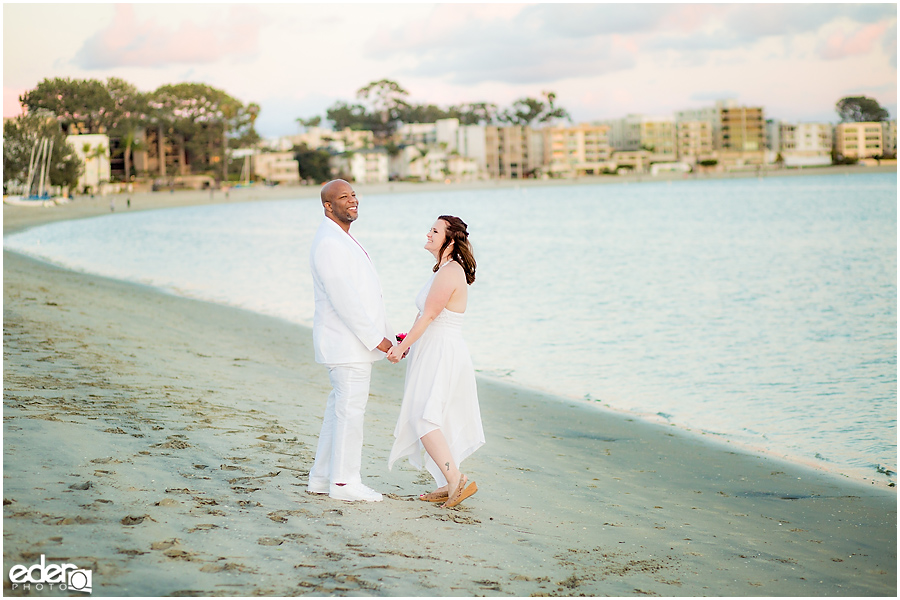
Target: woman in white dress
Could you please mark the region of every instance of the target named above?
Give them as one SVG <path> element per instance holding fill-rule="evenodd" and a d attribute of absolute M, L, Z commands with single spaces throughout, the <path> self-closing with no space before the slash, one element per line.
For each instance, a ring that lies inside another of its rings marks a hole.
<path fill-rule="evenodd" d="M 467 303 L 468 286 L 474 281 L 476 265 L 468 239 L 467 225 L 459 218 L 445 215 L 439 217 L 427 235 L 426 249 L 435 256 L 434 273 L 415 299 L 419 315 L 404 339 L 388 352 L 387 359 L 396 364 L 409 352 L 409 360 L 400 415 L 394 432 L 395 440 L 389 459 L 389 470 L 395 461 L 406 456 L 416 468 L 428 468 L 439 489 L 419 497 L 424 501 L 443 502 L 442 507 L 453 507 L 476 492 L 478 486 L 459 470 L 460 463 L 485 443 L 471 357 L 460 332 Z"/>

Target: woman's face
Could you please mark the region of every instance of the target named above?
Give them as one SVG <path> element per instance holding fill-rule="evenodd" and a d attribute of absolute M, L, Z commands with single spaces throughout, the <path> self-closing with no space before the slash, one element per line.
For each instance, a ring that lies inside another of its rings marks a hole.
<path fill-rule="evenodd" d="M 427 235 L 427 242 L 424 247 L 427 250 L 437 257 L 437 254 L 440 250 L 446 238 L 447 223 L 442 220 L 438 219 L 430 229 Z"/>

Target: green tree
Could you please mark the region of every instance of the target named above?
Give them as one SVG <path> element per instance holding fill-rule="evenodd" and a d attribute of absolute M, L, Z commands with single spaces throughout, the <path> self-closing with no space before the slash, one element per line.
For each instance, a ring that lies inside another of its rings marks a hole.
<path fill-rule="evenodd" d="M 360 104 L 349 104 L 343 101 L 339 101 L 326 111 L 326 118 L 333 123 L 333 128 L 337 131 L 347 128 L 354 130 L 371 130 L 376 121 L 375 117 L 369 114 L 364 106 Z"/>
<path fill-rule="evenodd" d="M 112 77 L 107 80 L 106 88 L 113 102 L 112 123 L 111 134 L 119 138 L 124 146 L 125 180 L 130 182 L 133 151 L 139 149 L 138 132 L 150 123 L 149 108 L 147 95 L 137 90 L 135 86 L 119 78 Z"/>
<path fill-rule="evenodd" d="M 392 136 L 400 123 L 403 112 L 409 109 L 409 105 L 406 99 L 408 92 L 397 83 L 386 79 L 372 82 L 357 91 L 357 98 L 368 101 L 372 106 L 374 115 L 378 116 L 377 127 L 373 130 L 377 139 L 385 140 Z"/>
<path fill-rule="evenodd" d="M 69 133 L 71 126 L 83 126 L 86 133 L 96 134 L 112 128 L 115 116 L 114 102 L 106 86 L 98 80 L 86 79 L 55 78 L 42 80 L 35 88 L 20 96 L 19 101 L 31 112 L 42 108 L 55 114 L 64 132 Z"/>
<path fill-rule="evenodd" d="M 555 106 L 556 94 L 551 91 L 543 91 L 542 94 L 547 100 L 546 108 L 540 117 L 540 122 L 551 122 L 557 119 L 565 119 L 571 122 L 572 120 L 567 110 L 561 107 Z"/>
<path fill-rule="evenodd" d="M 3 178 L 4 192 L 13 188 L 22 188 L 28 180 L 29 167 L 32 162 L 36 145 L 43 138 L 47 138 L 53 143 L 50 158 L 49 179 L 50 185 L 59 186 L 69 190 L 74 189 L 83 168 L 83 164 L 71 146 L 66 143 L 66 136 L 54 114 L 41 108 L 23 115 L 4 121 L 3 132 Z"/>
<path fill-rule="evenodd" d="M 401 123 L 434 123 L 438 120 L 453 117 L 457 117 L 458 113 L 453 110 L 446 110 L 432 104 L 415 105 L 409 104 L 400 108 L 398 112 L 398 118 Z"/>
<path fill-rule="evenodd" d="M 529 126 L 536 122 L 543 123 L 551 122 L 555 119 L 564 118 L 571 120 L 567 111 L 555 105 L 556 93 L 549 91 L 543 91 L 544 100 L 529 97 L 517 99 L 510 108 L 501 112 L 498 117 L 500 121 L 506 122 L 514 125 Z"/>
<path fill-rule="evenodd" d="M 255 130 L 255 121 L 259 112 L 259 106 L 252 103 L 246 106 L 223 91 L 205 84 L 195 83 L 183 83 L 162 86 L 153 92 L 150 104 L 154 112 L 153 121 L 176 142 L 181 170 L 186 173 L 188 165 L 199 171 L 216 172 L 221 178 L 227 178 L 228 149 L 234 139 L 258 141 L 258 135 Z"/>
<path fill-rule="evenodd" d="M 294 147 L 294 155 L 299 164 L 300 177 L 303 179 L 312 179 L 318 183 L 322 183 L 331 179 L 331 173 L 329 163 L 330 153 L 325 150 L 317 149 L 310 149 L 305 143 Z"/>
<path fill-rule="evenodd" d="M 296 120 L 299 125 L 305 128 L 309 128 L 320 127 L 322 120 L 322 116 L 315 116 L 308 119 L 298 118 Z"/>
<path fill-rule="evenodd" d="M 844 97 L 836 103 L 836 110 L 842 122 L 879 122 L 889 120 L 890 116 L 888 111 L 882 107 L 875 99 L 862 96 Z"/>
<path fill-rule="evenodd" d="M 485 102 L 477 102 L 451 107 L 451 111 L 456 113 L 461 125 L 479 125 L 477 124 L 489 125 L 497 122 L 499 115 L 498 105 Z"/>

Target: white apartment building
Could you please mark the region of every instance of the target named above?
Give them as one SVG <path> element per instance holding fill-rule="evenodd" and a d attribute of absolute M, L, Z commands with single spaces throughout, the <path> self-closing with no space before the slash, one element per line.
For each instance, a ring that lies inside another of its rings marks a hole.
<path fill-rule="evenodd" d="M 273 143 L 269 145 L 271 149 L 284 151 L 304 143 L 309 149 L 326 149 L 339 153 L 374 147 L 374 133 L 370 131 L 359 131 L 346 128 L 340 131 L 334 131 L 317 127 L 311 127 L 304 133 L 280 138 Z"/>
<path fill-rule="evenodd" d="M 92 194 L 101 192 L 101 185 L 109 182 L 111 177 L 110 158 L 110 141 L 108 136 L 104 134 L 84 134 L 80 135 L 71 135 L 66 137 L 67 144 L 72 147 L 75 153 L 85 166 L 78 180 L 76 189 L 80 193 L 88 192 Z"/>
<path fill-rule="evenodd" d="M 258 178 L 271 182 L 287 185 L 299 184 L 300 180 L 299 165 L 292 152 L 261 152 L 252 155 L 253 170 Z"/>
<path fill-rule="evenodd" d="M 437 120 L 435 124 L 436 136 L 437 145 L 448 151 L 452 151 L 457 150 L 457 133 L 459 129 L 459 120 L 455 118 Z"/>
<path fill-rule="evenodd" d="M 432 146 L 437 144 L 437 128 L 435 123 L 411 123 L 401 125 L 396 132 L 396 136 L 400 144 Z"/>
<path fill-rule="evenodd" d="M 487 177 L 486 127 L 482 125 L 468 125 L 459 127 L 456 132 L 456 141 L 455 148 L 460 156 L 474 160 L 478 168 L 478 177 Z"/>
<path fill-rule="evenodd" d="M 831 155 L 833 144 L 832 124 L 826 123 L 796 123 L 780 122 L 778 129 L 778 147 L 773 149 L 781 154 L 785 167 L 818 166 L 832 164 Z"/>
<path fill-rule="evenodd" d="M 862 159 L 884 155 L 882 122 L 855 122 L 853 123 L 840 123 L 835 130 L 835 150 L 840 157 Z"/>
<path fill-rule="evenodd" d="M 349 177 L 351 182 L 360 183 L 383 183 L 389 181 L 389 157 L 386 151 L 382 149 L 362 149 L 332 156 L 329 162 L 332 171 L 335 176 Z"/>
<path fill-rule="evenodd" d="M 884 154 L 894 157 L 897 157 L 897 120 L 882 122 Z"/>

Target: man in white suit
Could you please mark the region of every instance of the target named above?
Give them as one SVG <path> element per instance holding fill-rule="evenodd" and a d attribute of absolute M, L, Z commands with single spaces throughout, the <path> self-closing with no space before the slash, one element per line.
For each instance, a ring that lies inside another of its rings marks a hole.
<path fill-rule="evenodd" d="M 360 475 L 364 417 L 373 362 L 382 359 L 392 346 L 380 282 L 373 264 L 365 250 L 349 233 L 350 225 L 358 218 L 358 201 L 350 183 L 338 179 L 324 184 L 321 194 L 325 217 L 319 227 L 311 247 L 310 264 L 314 286 L 315 304 L 313 338 L 317 363 L 326 365 L 333 388 L 328 398 L 314 464 L 309 474 L 308 491 L 347 501 L 381 501 L 382 495 L 363 484 Z"/>

